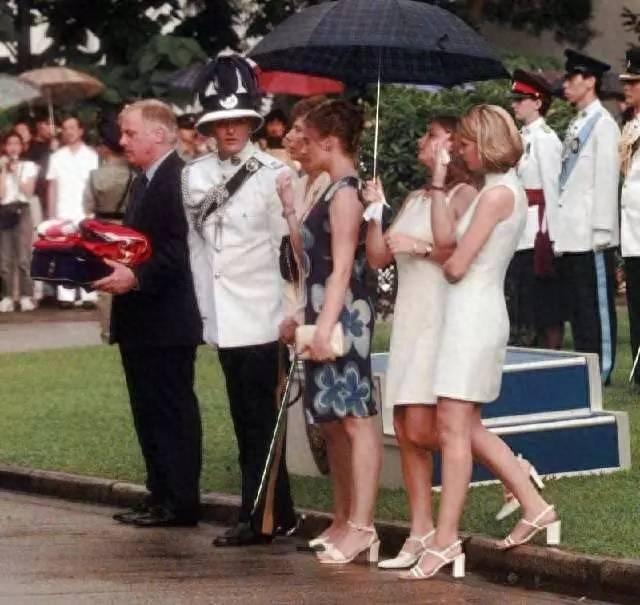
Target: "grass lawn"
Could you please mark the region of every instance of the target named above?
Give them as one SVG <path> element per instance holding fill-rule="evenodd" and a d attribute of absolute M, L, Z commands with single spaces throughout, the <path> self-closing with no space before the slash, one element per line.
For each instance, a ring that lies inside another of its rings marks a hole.
<path fill-rule="evenodd" d="M 0 355 L 0 407 L 3 419 L 0 429 L 0 462 L 143 482 L 144 472 L 133 428 L 117 348 L 104 346 Z M 632 431 L 632 471 L 604 476 L 556 480 L 547 483 L 546 496 L 557 505 L 563 519 L 563 542 L 564 548 L 594 554 L 640 558 L 640 471 L 636 463 L 640 458 L 640 407 L 637 392 L 626 384 L 631 365 L 626 311 L 619 311 L 618 355 L 613 385 L 605 390 L 605 408 L 629 412 Z M 214 353 L 203 347 L 198 355 L 197 388 L 203 414 L 205 454 L 202 485 L 205 490 L 238 493 L 239 479 L 237 468 L 235 442 L 228 412 L 221 371 Z M 488 486 L 471 490 L 463 524 L 464 530 L 502 537 L 516 519 L 499 523 L 492 518 L 502 502 L 498 486 Z M 331 506 L 327 480 L 296 477 L 294 481 L 295 501 L 299 506 L 326 509 Z M 377 514 L 380 519 L 407 520 L 406 498 L 403 490 L 381 490 Z M 375 350 L 387 350 L 389 325 L 379 325 L 374 341 Z"/>

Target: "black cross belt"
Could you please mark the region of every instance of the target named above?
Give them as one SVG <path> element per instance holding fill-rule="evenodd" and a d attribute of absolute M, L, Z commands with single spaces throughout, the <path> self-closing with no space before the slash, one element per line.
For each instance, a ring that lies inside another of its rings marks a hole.
<path fill-rule="evenodd" d="M 229 201 L 251 176 L 260 170 L 265 165 L 255 157 L 251 157 L 237 170 L 227 183 L 222 184 L 215 186 L 206 193 L 199 207 L 194 221 L 196 230 L 202 233 L 205 221 L 210 215 L 226 205 Z"/>

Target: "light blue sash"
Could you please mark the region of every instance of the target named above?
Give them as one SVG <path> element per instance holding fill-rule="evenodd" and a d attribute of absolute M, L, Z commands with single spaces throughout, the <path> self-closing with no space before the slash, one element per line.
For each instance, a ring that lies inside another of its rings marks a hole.
<path fill-rule="evenodd" d="M 559 179 L 560 192 L 562 192 L 579 158 L 581 151 L 588 140 L 596 124 L 602 115 L 602 111 L 597 111 L 587 120 L 578 133 L 576 137 L 565 143 L 562 158 L 562 167 Z"/>

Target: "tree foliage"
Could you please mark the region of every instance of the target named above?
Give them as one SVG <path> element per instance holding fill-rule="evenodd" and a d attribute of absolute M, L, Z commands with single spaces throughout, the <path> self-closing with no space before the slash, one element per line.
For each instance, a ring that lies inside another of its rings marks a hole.
<path fill-rule="evenodd" d="M 380 112 L 378 161 L 379 173 L 383 181 L 389 203 L 393 206 L 400 204 L 409 192 L 424 185 L 427 177 L 424 167 L 416 161 L 416 144 L 419 137 L 423 135 L 430 119 L 439 115 L 450 115 L 459 116 L 472 106 L 479 103 L 497 104 L 510 111 L 510 82 L 504 80 L 479 83 L 472 89 L 452 88 L 430 93 L 410 87 L 390 85 L 382 88 Z M 361 167 L 364 176 L 370 176 L 373 164 L 373 150 L 375 111 L 375 99 L 368 98 L 364 103 L 366 119 L 366 128 L 362 146 Z M 547 121 L 561 138 L 574 112 L 568 103 L 556 99 L 547 115 Z M 520 67 L 526 69 L 550 69 L 558 66 L 553 59 L 539 59 L 533 60 L 513 55 L 505 58 L 505 63 L 510 70 Z"/>
<path fill-rule="evenodd" d="M 484 19 L 505 24 L 538 36 L 543 30 L 551 30 L 559 41 L 564 41 L 583 46 L 595 33 L 590 26 L 592 11 L 592 0 L 417 0 L 439 6 L 454 13 L 475 26 L 479 26 Z M 249 30 L 252 35 L 262 35 L 295 11 L 314 4 L 318 4 L 320 0 L 263 0 L 259 5 Z"/>

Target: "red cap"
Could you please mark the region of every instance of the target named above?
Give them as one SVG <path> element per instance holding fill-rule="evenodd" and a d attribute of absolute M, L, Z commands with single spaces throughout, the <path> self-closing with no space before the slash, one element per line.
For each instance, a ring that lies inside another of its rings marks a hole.
<path fill-rule="evenodd" d="M 541 96 L 541 92 L 537 89 L 529 84 L 517 80 L 513 82 L 512 89 L 512 93 L 520 95 L 533 96 L 537 98 Z"/>

